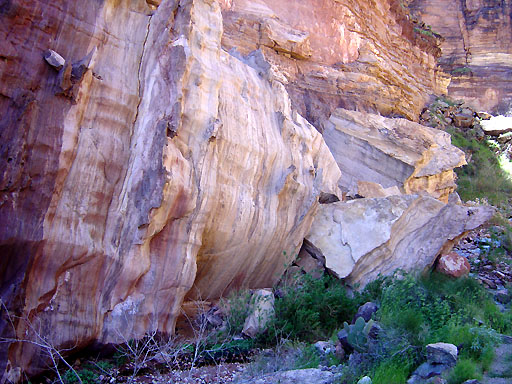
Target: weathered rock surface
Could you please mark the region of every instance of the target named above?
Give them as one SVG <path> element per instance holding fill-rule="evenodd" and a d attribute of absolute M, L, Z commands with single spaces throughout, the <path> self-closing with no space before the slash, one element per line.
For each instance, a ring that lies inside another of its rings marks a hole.
<path fill-rule="evenodd" d="M 324 125 L 324 137 L 342 172 L 339 185 L 342 190 L 354 194 L 361 188 L 361 182 L 379 183 L 382 187 L 384 196 L 395 193 L 384 190 L 397 187 L 408 193 L 426 193 L 447 203 L 449 194 L 456 189 L 454 168 L 466 164 L 464 152 L 451 145 L 450 134 L 403 119 L 392 119 L 372 114 L 337 109 Z"/>
<path fill-rule="evenodd" d="M 276 71 L 281 75 L 294 102 L 303 116 L 319 128 L 319 122 L 328 118 L 333 110 L 339 107 L 377 112 L 386 115 L 401 115 L 416 120 L 429 95 L 445 93 L 449 81 L 446 75 L 437 69 L 436 57 L 440 54 L 437 39 L 417 32 L 400 2 L 393 0 L 366 1 L 352 0 L 290 0 L 286 1 L 264 0 L 222 0 L 224 27 L 223 45 L 227 50 L 235 49 L 245 55 L 254 50 L 260 49 Z"/>
<path fill-rule="evenodd" d="M 269 321 L 274 315 L 274 295 L 271 289 L 261 289 L 253 292 L 251 299 L 251 310 L 249 316 L 246 318 L 242 332 L 245 335 L 252 338 L 258 334 L 266 330 Z"/>
<path fill-rule="evenodd" d="M 487 120 L 483 120 L 481 123 L 482 128 L 485 134 L 493 136 L 498 136 L 503 135 L 507 133 L 512 132 L 512 117 L 502 116 L 495 116 Z"/>
<path fill-rule="evenodd" d="M 436 268 L 439 272 L 449 276 L 457 278 L 469 274 L 471 268 L 469 262 L 465 257 L 460 255 L 455 252 L 449 252 L 451 253 L 441 255 L 438 260 Z"/>
<path fill-rule="evenodd" d="M 338 202 L 321 206 L 319 210 L 307 239 L 322 252 L 326 259 L 326 266 L 338 276 L 362 287 L 376 278 L 378 274 L 387 275 L 399 268 L 407 271 L 421 270 L 432 265 L 439 254 L 448 252 L 462 234 L 479 226 L 492 217 L 494 210 L 489 207 L 468 207 L 443 203 L 431 197 L 412 195 L 403 195 L 377 199 L 358 199 L 346 202 Z"/>
<path fill-rule="evenodd" d="M 475 109 L 504 113 L 509 111 L 512 103 L 512 2 L 508 0 L 485 0 L 457 1 L 448 2 L 441 0 L 408 0 L 413 14 L 432 27 L 432 29 L 443 36 L 444 40 L 441 45 L 442 55 L 439 60 L 444 71 L 451 74 L 452 79 L 448 89 L 449 94 L 452 98 L 464 100 Z"/>
<path fill-rule="evenodd" d="M 307 369 L 284 371 L 272 373 L 261 377 L 248 380 L 245 380 L 244 383 L 251 384 L 268 384 L 272 383 L 289 384 L 308 384 L 312 383 L 319 384 L 331 384 L 336 382 L 336 380 L 341 376 L 327 370 L 323 370 L 315 368 L 311 368 Z"/>
<path fill-rule="evenodd" d="M 427 356 L 427 362 L 433 364 L 441 364 L 449 366 L 453 366 L 456 364 L 458 356 L 458 350 L 456 346 L 452 344 L 448 343 L 438 342 L 439 343 L 429 344 L 426 346 Z"/>
<path fill-rule="evenodd" d="M 219 3 L 205 0 L 163 1 L 157 9 L 139 0 L 92 2 L 86 7 L 80 2 L 68 1 L 66 7 L 50 1 L 21 0 L 0 5 L 2 52 L 0 63 L 1 157 L 0 202 L 1 298 L 11 312 L 21 317 L 15 324 L 17 337 L 32 338 L 31 324 L 57 348 L 80 348 L 93 342 L 108 343 L 141 336 L 147 331 L 172 332 L 184 297 L 217 297 L 236 286 L 270 287 L 280 276 L 291 255 L 295 255 L 309 229 L 321 193 L 336 194 L 339 171 L 319 132 L 293 110 L 284 86 L 221 49 L 222 21 Z M 30 375 L 46 367 L 44 354 L 30 343 L 0 344 L 0 370 L 8 359 L 7 375 L 20 368 Z M 52 48 L 70 62 L 58 73 L 44 61 L 42 54 Z M 4 315 L 0 328 L 2 337 L 15 336 Z M 61 92 L 63 81 L 68 82 L 70 94 Z"/>

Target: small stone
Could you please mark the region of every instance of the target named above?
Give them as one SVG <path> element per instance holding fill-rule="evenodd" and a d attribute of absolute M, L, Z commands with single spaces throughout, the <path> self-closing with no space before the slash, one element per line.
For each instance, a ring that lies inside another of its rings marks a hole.
<path fill-rule="evenodd" d="M 354 349 L 353 348 L 348 341 L 348 336 L 347 332 L 343 329 L 344 330 L 339 331 L 337 335 L 339 341 L 341 345 L 345 351 L 350 352 Z"/>
<path fill-rule="evenodd" d="M 335 351 L 335 355 L 339 360 L 343 360 L 345 357 L 345 351 L 339 340 L 336 344 Z"/>
<path fill-rule="evenodd" d="M 413 376 L 416 376 L 424 380 L 435 376 L 439 376 L 442 372 L 449 368 L 447 365 L 441 364 L 433 364 L 426 362 L 422 364 L 414 371 Z"/>
<path fill-rule="evenodd" d="M 471 380 L 467 380 L 461 384 L 480 384 L 480 381 L 476 379 L 469 379 Z"/>
<path fill-rule="evenodd" d="M 370 328 L 368 332 L 368 335 L 369 339 L 374 340 L 378 339 L 381 334 L 383 330 L 381 326 L 377 323 L 373 323 Z"/>
<path fill-rule="evenodd" d="M 372 384 L 372 381 L 370 377 L 366 376 L 364 376 L 364 377 L 360 379 L 357 383 L 358 384 Z"/>
<path fill-rule="evenodd" d="M 359 307 L 357 312 L 354 317 L 352 323 L 354 324 L 357 319 L 357 318 L 361 317 L 367 322 L 371 319 L 372 315 L 378 310 L 378 308 L 376 304 L 372 302 L 367 302 Z"/>
<path fill-rule="evenodd" d="M 321 354 L 327 355 L 327 354 L 331 353 L 335 353 L 336 349 L 336 347 L 333 343 L 326 341 L 319 341 L 314 344 L 315 349 Z"/>
<path fill-rule="evenodd" d="M 491 119 L 492 115 L 486 112 L 478 112 L 477 115 L 481 120 L 487 120 Z"/>
<path fill-rule="evenodd" d="M 438 260 L 437 269 L 440 273 L 457 278 L 469 274 L 471 268 L 468 260 L 464 257 L 455 252 L 449 252 L 451 253 L 441 255 Z"/>
<path fill-rule="evenodd" d="M 453 366 L 457 363 L 458 350 L 456 346 L 452 344 L 440 342 L 438 343 L 430 344 L 426 346 L 427 354 L 427 362 L 431 364 L 441 364 L 449 366 Z"/>
<path fill-rule="evenodd" d="M 66 62 L 64 58 L 56 52 L 50 49 L 44 53 L 44 58 L 47 62 L 47 63 L 58 71 L 60 71 L 60 69 L 62 69 Z"/>
<path fill-rule="evenodd" d="M 502 304 L 507 304 L 511 302 L 512 298 L 510 294 L 507 289 L 503 289 L 496 292 L 496 296 L 495 296 L 497 301 Z"/>

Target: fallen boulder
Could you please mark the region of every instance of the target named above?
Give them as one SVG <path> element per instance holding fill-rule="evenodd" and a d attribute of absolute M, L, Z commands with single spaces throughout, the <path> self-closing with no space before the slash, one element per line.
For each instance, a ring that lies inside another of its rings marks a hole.
<path fill-rule="evenodd" d="M 264 331 L 274 314 L 274 295 L 270 289 L 261 289 L 254 292 L 251 299 L 252 308 L 251 312 L 245 321 L 242 333 L 251 338 Z"/>
<path fill-rule="evenodd" d="M 481 125 L 483 130 L 486 135 L 495 136 L 499 136 L 512 131 L 512 117 L 500 116 L 492 117 L 488 120 L 481 121 Z"/>
<path fill-rule="evenodd" d="M 455 252 L 449 252 L 451 253 L 441 255 L 438 260 L 436 268 L 440 273 L 453 277 L 457 278 L 469 274 L 471 268 L 468 260 L 464 257 Z"/>
<path fill-rule="evenodd" d="M 452 344 L 448 343 L 439 342 L 432 344 L 428 344 L 426 348 L 427 354 L 427 362 L 431 364 L 441 364 L 449 366 L 453 366 L 457 363 L 458 350 L 456 346 Z"/>
<path fill-rule="evenodd" d="M 337 109 L 324 124 L 324 138 L 334 157 L 342 173 L 339 183 L 340 190 L 355 195 L 361 182 L 379 183 L 383 190 L 394 187 L 402 190 L 408 194 L 428 194 L 445 202 L 456 187 L 453 169 L 466 164 L 464 153 L 452 145 L 450 135 L 445 132 L 418 124 L 405 119 L 389 118 L 367 113 Z M 366 197 L 384 197 L 373 194 Z M 388 190 L 387 194 L 396 194 Z"/>
<path fill-rule="evenodd" d="M 476 228 L 492 217 L 494 211 L 492 207 L 469 207 L 453 204 L 445 204 L 429 196 L 403 195 L 384 198 L 360 199 L 320 206 L 307 239 L 311 243 L 322 253 L 326 260 L 326 267 L 340 278 L 345 278 L 349 284 L 358 284 L 362 287 L 380 275 L 390 275 L 397 269 L 402 269 L 407 271 L 420 270 L 431 267 L 438 255 L 449 252 L 461 235 L 468 231 Z"/>

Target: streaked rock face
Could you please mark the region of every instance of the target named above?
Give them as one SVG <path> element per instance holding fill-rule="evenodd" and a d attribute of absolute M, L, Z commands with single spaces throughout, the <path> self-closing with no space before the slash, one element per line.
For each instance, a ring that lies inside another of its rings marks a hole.
<path fill-rule="evenodd" d="M 333 110 L 339 107 L 376 112 L 386 115 L 401 115 L 416 121 L 429 94 L 445 92 L 449 81 L 446 75 L 436 69 L 436 57 L 440 53 L 436 39 L 417 33 L 399 1 L 319 0 L 302 1 L 298 0 L 279 1 L 271 0 L 222 0 L 224 27 L 223 45 L 227 50 L 235 49 L 244 54 L 260 48 L 266 58 L 283 77 L 293 101 L 303 116 L 318 127 L 320 121 L 328 118 Z"/>
<path fill-rule="evenodd" d="M 321 251 L 326 260 L 326 267 L 333 271 L 337 276 L 345 278 L 349 283 L 363 287 L 381 274 L 385 276 L 391 274 L 397 269 L 408 271 L 422 270 L 432 265 L 439 254 L 449 252 L 452 247 L 465 232 L 478 227 L 491 218 L 494 212 L 491 207 L 467 207 L 451 204 L 445 204 L 429 196 L 402 195 L 384 198 L 366 199 L 358 199 L 347 202 L 338 202 L 322 206 L 316 216 L 307 240 Z"/>
<path fill-rule="evenodd" d="M 431 25 L 433 30 L 441 34 L 445 39 L 441 46 L 442 52 L 440 63 L 443 69 L 452 75 L 452 80 L 449 87 L 449 95 L 455 99 L 462 99 L 477 110 L 505 113 L 512 108 L 512 2 L 508 0 L 477 0 L 448 2 L 440 0 L 412 0 L 410 6 L 413 13 L 427 24 Z"/>
<path fill-rule="evenodd" d="M 462 151 L 451 145 L 450 135 L 445 132 L 424 126 L 404 119 L 392 119 L 367 113 L 337 109 L 324 125 L 324 137 L 342 172 L 342 176 L 339 183 L 340 188 L 354 195 L 361 187 L 364 191 L 364 182 L 378 183 L 384 188 L 398 187 L 407 194 L 423 193 L 428 194 L 447 203 L 449 194 L 456 189 L 454 168 L 465 164 L 465 156 Z"/>
<path fill-rule="evenodd" d="M 32 324 L 58 348 L 85 346 L 94 341 L 105 343 L 141 336 L 149 329 L 172 333 L 184 296 L 214 298 L 237 286 L 269 287 L 279 278 L 289 258 L 294 256 L 310 226 L 321 193 L 337 193 L 338 167 L 318 131 L 292 109 L 286 90 L 257 60 L 236 58 L 221 49 L 222 21 L 219 3 L 205 0 L 169 1 L 148 4 L 135 0 L 95 2 L 85 8 L 80 2 L 68 2 L 67 9 L 43 0 L 10 2 L 1 8 L 0 34 L 8 51 L 0 63 L 0 108 L 2 112 L 2 168 L 0 213 L 3 224 L 0 230 L 2 299 L 11 311 L 23 319 L 15 324 L 18 337 L 33 337 Z M 30 375 L 45 366 L 45 356 L 29 343 L 3 344 L 0 361 L 10 360 L 5 378 L 16 378 L 20 367 Z M 60 72 L 45 61 L 42 55 L 50 48 L 67 61 Z M 13 336 L 13 329 L 4 321 L 1 330 L 6 337 Z"/>

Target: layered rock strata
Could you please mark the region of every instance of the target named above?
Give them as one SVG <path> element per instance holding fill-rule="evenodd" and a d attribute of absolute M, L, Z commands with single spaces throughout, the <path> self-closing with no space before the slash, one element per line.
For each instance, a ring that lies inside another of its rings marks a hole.
<path fill-rule="evenodd" d="M 324 125 L 324 137 L 342 172 L 339 185 L 344 192 L 354 195 L 361 189 L 361 195 L 368 196 L 371 185 L 367 182 L 380 184 L 384 190 L 371 193 L 377 198 L 379 192 L 383 196 L 396 193 L 396 187 L 408 194 L 421 193 L 427 194 L 447 203 L 449 194 L 456 189 L 454 168 L 466 164 L 464 152 L 451 145 L 450 134 L 403 119 L 392 119 L 366 113 L 337 109 Z"/>
<path fill-rule="evenodd" d="M 467 207 L 451 204 L 445 204 L 429 196 L 403 195 L 384 198 L 358 199 L 347 202 L 338 202 L 322 206 L 316 216 L 312 229 L 307 238 L 325 257 L 327 268 L 351 284 L 362 288 L 380 275 L 390 275 L 397 269 L 408 271 L 422 270 L 433 265 L 438 255 L 448 253 L 461 236 L 468 231 L 476 228 L 492 217 L 494 210 L 490 207 Z"/>
<path fill-rule="evenodd" d="M 2 304 L 17 318 L 12 326 L 3 311 L 1 336 L 32 340 L 40 333 L 55 348 L 79 348 L 94 342 L 109 343 L 142 336 L 146 331 L 172 332 L 184 297 L 217 297 L 235 287 L 270 287 L 280 276 L 291 255 L 295 254 L 310 226 L 321 193 L 337 194 L 338 167 L 318 131 L 292 109 L 286 90 L 258 60 L 234 58 L 221 48 L 222 18 L 218 2 L 205 0 L 164 1 L 147 3 L 133 0 L 94 2 L 85 7 L 81 2 L 18 1 L 0 5 L 2 56 L 0 61 L 1 161 L 0 247 L 3 259 L 0 271 Z M 30 375 L 46 367 L 47 355 L 33 343 L 1 344 L 2 371 L 8 359 L 5 379 L 18 380 L 22 371 Z M 49 48 L 66 60 L 61 70 L 43 60 Z"/>
<path fill-rule="evenodd" d="M 244 55 L 259 49 L 281 76 L 285 83 L 294 103 L 302 114 L 317 127 L 338 107 L 376 112 L 385 115 L 400 115 L 416 121 L 429 95 L 433 93 L 444 94 L 449 81 L 445 74 L 437 70 L 436 58 L 440 54 L 438 38 L 421 34 L 415 30 L 406 10 L 399 1 L 389 0 L 376 1 L 340 0 L 283 1 L 265 0 L 222 0 L 225 32 L 222 41 L 227 50 L 236 50 Z"/>
<path fill-rule="evenodd" d="M 442 54 L 439 61 L 443 69 L 453 77 L 448 89 L 450 97 L 457 99 L 462 99 L 474 109 L 497 113 L 505 113 L 510 111 L 512 106 L 512 0 L 485 0 L 457 1 L 448 2 L 440 0 L 408 0 L 413 15 L 432 26 L 432 29 L 443 36 L 444 40 L 441 46 Z"/>

